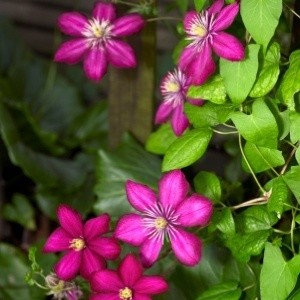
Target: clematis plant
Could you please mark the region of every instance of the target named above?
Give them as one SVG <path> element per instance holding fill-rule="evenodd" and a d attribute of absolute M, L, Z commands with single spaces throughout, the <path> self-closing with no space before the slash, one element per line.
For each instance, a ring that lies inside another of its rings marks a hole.
<path fill-rule="evenodd" d="M 117 19 L 115 6 L 110 3 L 96 2 L 92 14 L 92 18 L 87 18 L 80 13 L 74 12 L 63 13 L 59 18 L 58 25 L 62 32 L 74 38 L 63 43 L 56 52 L 54 60 L 57 62 L 61 62 L 69 64 L 75 64 L 83 60 L 83 66 L 86 76 L 90 79 L 96 81 L 100 80 L 105 74 L 109 63 L 118 68 L 134 68 L 137 63 L 134 51 L 130 45 L 120 39 L 138 32 L 142 29 L 145 23 L 142 17 L 138 14 L 130 14 Z"/>
<path fill-rule="evenodd" d="M 179 170 L 175 170 L 164 175 L 159 182 L 159 189 L 158 196 L 147 186 L 131 181 L 127 181 L 126 186 L 126 191 L 129 203 L 140 213 L 136 214 L 131 213 L 120 218 L 117 225 L 114 233 L 115 237 L 129 244 L 140 247 L 140 254 L 141 260 L 144 266 L 149 267 L 157 260 L 163 245 L 166 237 L 170 241 L 172 249 L 177 259 L 182 263 L 189 266 L 193 266 L 200 262 L 201 256 L 201 241 L 197 236 L 185 230 L 184 227 L 203 226 L 207 225 L 210 220 L 212 213 L 212 202 L 204 196 L 194 194 L 188 197 L 189 185 L 183 173 Z"/>
<path fill-rule="evenodd" d="M 212 57 L 212 50 L 220 57 L 233 61 L 238 61 L 244 59 L 244 47 L 238 39 L 223 31 L 232 24 L 239 11 L 239 5 L 237 2 L 224 6 L 224 0 L 216 0 L 210 8 L 199 13 L 195 11 L 190 11 L 186 13 L 183 21 L 184 29 L 187 35 L 186 39 L 190 41 L 190 43 L 182 52 L 179 59 L 179 65 L 181 69 L 185 71 L 187 75 L 191 77 L 192 84 L 199 85 L 203 83 L 214 73 L 216 68 L 215 63 Z"/>
<path fill-rule="evenodd" d="M 61 227 L 57 228 L 48 238 L 43 248 L 44 253 L 59 252 L 63 251 L 65 254 L 54 267 L 55 272 L 59 278 L 65 281 L 72 280 L 79 272 L 83 277 L 88 278 L 90 274 L 97 270 L 105 268 L 107 259 L 112 260 L 116 259 L 119 255 L 121 250 L 119 245 L 115 239 L 111 237 L 105 237 L 101 235 L 108 233 L 110 217 L 106 214 L 101 215 L 95 218 L 90 219 L 84 225 L 79 213 L 67 205 L 60 205 L 57 210 L 57 216 Z"/>

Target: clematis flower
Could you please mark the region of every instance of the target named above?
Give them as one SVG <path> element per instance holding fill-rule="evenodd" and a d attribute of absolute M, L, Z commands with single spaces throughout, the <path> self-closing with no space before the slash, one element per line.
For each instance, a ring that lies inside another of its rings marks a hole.
<path fill-rule="evenodd" d="M 119 256 L 120 252 L 120 246 L 114 238 L 100 236 L 108 232 L 110 218 L 108 214 L 103 214 L 95 218 L 90 219 L 84 225 L 80 214 L 67 205 L 59 205 L 57 212 L 58 219 L 61 226 L 54 231 L 47 240 L 43 248 L 43 252 L 47 253 L 52 252 L 58 252 L 62 251 L 66 252 L 64 256 L 57 263 L 53 269 L 59 278 L 65 281 L 72 280 L 79 272 L 83 277 L 88 278 L 91 273 L 98 270 L 106 267 L 106 259 L 113 260 Z"/>
<path fill-rule="evenodd" d="M 198 13 L 195 11 L 190 11 L 185 15 L 183 23 L 185 32 L 187 33 L 187 40 L 192 41 L 182 52 L 179 59 L 179 65 L 186 73 L 186 74 L 192 78 L 192 84 L 199 85 L 203 83 L 208 79 L 210 75 L 214 73 L 216 67 L 212 57 L 212 50 L 219 56 L 231 61 L 238 61 L 244 59 L 244 48 L 241 42 L 233 36 L 222 31 L 230 26 L 234 20 L 239 10 L 239 4 L 236 2 L 232 4 L 224 6 L 224 0 L 217 0 L 208 10 Z"/>
<path fill-rule="evenodd" d="M 163 175 L 159 183 L 159 188 L 158 197 L 148 186 L 131 181 L 127 181 L 126 186 L 127 197 L 130 203 L 140 214 L 132 213 L 125 215 L 119 219 L 115 231 L 115 237 L 129 244 L 140 247 L 140 252 L 141 260 L 144 266 L 149 267 L 157 260 L 166 237 L 170 241 L 172 250 L 179 261 L 183 264 L 190 266 L 194 266 L 200 261 L 201 255 L 201 241 L 197 236 L 184 230 L 184 227 L 199 226 L 204 226 L 208 224 L 212 214 L 212 202 L 202 195 L 194 194 L 188 197 L 189 185 L 183 173 L 179 170 L 175 170 Z"/>
<path fill-rule="evenodd" d="M 133 254 L 128 254 L 121 262 L 117 271 L 107 270 L 101 270 L 94 273 L 91 277 L 90 282 L 93 293 L 89 299 L 92 300 L 151 300 L 152 295 L 163 293 L 167 291 L 168 285 L 162 277 L 158 276 L 153 276 L 143 275 L 143 269 L 141 264 L 137 258 Z"/>
<path fill-rule="evenodd" d="M 117 19 L 114 5 L 107 3 L 97 2 L 94 7 L 92 14 L 92 18 L 88 19 L 82 14 L 75 12 L 70 12 L 64 13 L 59 17 L 58 24 L 61 31 L 75 38 L 63 43 L 56 52 L 54 61 L 70 64 L 75 64 L 83 60 L 83 66 L 86 76 L 90 79 L 96 81 L 100 80 L 105 74 L 109 63 L 116 67 L 123 68 L 133 68 L 137 64 L 135 55 L 132 47 L 120 39 L 126 36 L 136 33 L 142 29 L 145 23 L 142 17 L 138 14 L 130 14 Z"/>
<path fill-rule="evenodd" d="M 163 100 L 157 111 L 155 118 L 155 123 L 158 124 L 163 123 L 170 119 L 171 121 L 172 128 L 175 134 L 179 136 L 186 130 L 189 125 L 188 120 L 184 113 L 184 102 L 187 101 L 192 104 L 199 105 L 203 105 L 203 100 L 199 99 L 192 99 L 187 97 L 187 91 L 191 83 L 190 79 L 178 68 L 172 72 L 168 72 L 166 76 L 163 79 L 160 87 Z"/>

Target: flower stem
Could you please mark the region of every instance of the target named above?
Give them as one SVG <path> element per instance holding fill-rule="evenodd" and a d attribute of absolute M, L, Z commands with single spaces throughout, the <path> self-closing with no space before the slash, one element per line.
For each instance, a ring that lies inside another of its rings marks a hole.
<path fill-rule="evenodd" d="M 213 129 L 213 132 L 223 135 L 232 134 L 236 134 L 239 132 L 237 131 L 230 131 L 226 132 L 215 130 L 217 129 Z"/>
<path fill-rule="evenodd" d="M 253 199 L 247 201 L 232 207 L 230 208 L 235 210 L 243 207 L 244 207 L 256 205 L 262 205 L 266 203 L 268 199 L 268 197 L 265 196 L 261 197 Z"/>
<path fill-rule="evenodd" d="M 290 155 L 287 160 L 280 173 L 280 175 L 283 175 L 285 172 L 292 158 L 299 147 L 299 141 L 296 146 L 297 147 L 294 147 L 290 154 Z"/>
<path fill-rule="evenodd" d="M 176 17 L 169 17 L 165 16 L 167 17 L 163 17 L 151 18 L 147 19 L 147 22 L 160 21 L 168 20 L 181 21 L 181 19 Z"/>

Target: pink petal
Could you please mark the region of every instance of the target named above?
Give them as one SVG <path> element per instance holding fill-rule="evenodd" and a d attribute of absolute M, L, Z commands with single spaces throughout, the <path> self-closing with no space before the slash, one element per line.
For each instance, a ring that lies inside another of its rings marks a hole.
<path fill-rule="evenodd" d="M 212 5 L 207 9 L 209 10 L 207 10 L 210 15 L 213 14 L 215 14 L 221 11 L 221 10 L 224 5 L 224 0 L 216 0 L 213 5 Z"/>
<path fill-rule="evenodd" d="M 131 68 L 136 67 L 137 63 L 136 62 L 136 58 L 134 52 L 134 51 L 131 46 L 130 46 L 125 42 L 118 40 L 110 40 L 106 45 L 108 59 L 112 65 L 116 67 L 123 68 Z"/>
<path fill-rule="evenodd" d="M 175 228 L 177 229 L 170 231 L 170 238 L 171 246 L 175 255 L 179 261 L 183 264 L 189 266 L 193 266 L 200 262 L 202 250 L 202 244 L 199 238 L 194 235 L 179 228 Z"/>
<path fill-rule="evenodd" d="M 119 296 L 119 292 L 117 292 L 112 293 L 98 294 L 90 295 L 89 300 L 120 300 Z"/>
<path fill-rule="evenodd" d="M 99 256 L 101 256 L 106 259 L 112 260 L 117 259 L 121 251 L 121 248 L 119 244 L 114 238 L 108 237 L 100 237 L 89 241 L 88 244 L 89 249 Z"/>
<path fill-rule="evenodd" d="M 69 206 L 63 204 L 58 207 L 57 211 L 57 215 L 59 222 L 63 229 L 69 233 L 72 237 L 78 237 L 82 236 L 83 230 L 82 216 L 75 210 Z"/>
<path fill-rule="evenodd" d="M 116 16 L 115 6 L 112 4 L 108 3 L 104 3 L 99 1 L 95 3 L 92 14 L 93 17 L 101 21 L 104 20 L 110 21 L 111 22 L 115 20 Z"/>
<path fill-rule="evenodd" d="M 145 23 L 144 19 L 138 14 L 130 14 L 119 18 L 113 23 L 113 27 L 112 34 L 116 36 L 121 37 L 131 35 L 138 32 L 144 27 Z"/>
<path fill-rule="evenodd" d="M 115 292 L 119 293 L 120 288 L 124 288 L 124 284 L 121 280 L 117 273 L 117 272 L 109 270 L 102 270 L 94 273 L 93 273 L 89 279 L 92 290 L 96 292 L 105 293 L 110 293 Z"/>
<path fill-rule="evenodd" d="M 151 295 L 163 293 L 167 291 L 168 289 L 168 285 L 167 283 L 162 277 L 158 276 L 142 276 L 134 286 L 134 290 L 138 292 L 138 293 L 149 294 Z"/>
<path fill-rule="evenodd" d="M 136 258 L 136 256 L 132 254 L 128 254 L 121 262 L 118 269 L 118 272 L 125 286 L 131 287 L 139 280 L 143 273 L 143 268 L 140 261 Z"/>
<path fill-rule="evenodd" d="M 81 264 L 80 273 L 84 278 L 88 279 L 93 272 L 101 270 L 105 268 L 106 268 L 106 263 L 104 259 L 94 254 L 90 249 L 86 247 L 83 251 L 82 249 L 82 260 Z"/>
<path fill-rule="evenodd" d="M 224 32 L 220 32 L 214 36 L 213 42 L 212 44 L 213 48 L 217 55 L 226 59 L 233 61 L 239 61 L 243 59 L 244 59 L 245 52 L 244 47 L 240 41 L 238 39 L 231 35 Z"/>
<path fill-rule="evenodd" d="M 197 51 L 195 47 L 193 46 L 186 46 L 188 47 L 184 48 L 180 55 L 178 65 L 179 63 L 179 66 L 184 72 L 188 66 L 194 59 L 196 55 Z"/>
<path fill-rule="evenodd" d="M 75 251 L 71 250 L 62 257 L 54 267 L 54 271 L 60 279 L 64 280 L 65 281 L 69 281 L 76 277 L 79 271 L 81 262 L 81 258 L 82 252 L 80 251 Z"/>
<path fill-rule="evenodd" d="M 58 49 L 55 54 L 54 61 L 59 62 L 70 64 L 75 64 L 79 62 L 80 62 L 88 48 L 88 46 L 87 42 L 85 38 L 81 39 L 73 39 L 62 43 Z"/>
<path fill-rule="evenodd" d="M 129 214 L 121 217 L 118 222 L 115 229 L 114 234 L 114 235 L 117 239 L 121 240 L 126 243 L 130 244 L 134 246 L 139 246 L 142 244 L 146 237 L 146 235 L 142 225 L 143 219 L 140 215 L 134 214 Z"/>
<path fill-rule="evenodd" d="M 158 109 L 155 116 L 155 124 L 160 124 L 165 122 L 169 119 L 171 114 L 173 110 L 173 108 L 172 104 L 166 102 L 162 102 L 158 108 Z"/>
<path fill-rule="evenodd" d="M 197 19 L 198 13 L 195 11 L 188 11 L 185 15 L 183 21 L 184 30 L 187 32 L 190 30 L 191 26 L 192 25 L 194 20 L 195 20 L 196 17 Z"/>
<path fill-rule="evenodd" d="M 191 77 L 192 84 L 196 85 L 200 85 L 204 83 L 214 72 L 216 67 L 214 62 L 212 58 L 211 48 L 208 44 L 204 44 L 200 52 L 196 55 L 195 56 L 193 61 L 187 66 L 186 70 L 186 74 Z"/>
<path fill-rule="evenodd" d="M 140 255 L 141 261 L 144 267 L 148 267 L 147 268 L 153 265 L 156 260 L 157 260 L 161 250 L 163 243 L 161 240 L 153 238 L 149 238 L 145 240 L 145 242 L 141 245 L 140 250 Z"/>
<path fill-rule="evenodd" d="M 134 300 L 151 300 L 153 299 L 149 296 L 144 294 L 136 293 L 135 292 Z"/>
<path fill-rule="evenodd" d="M 105 49 L 99 47 L 94 47 L 90 49 L 89 50 L 84 58 L 84 63 L 83 65 L 86 76 L 91 80 L 95 81 L 99 81 L 106 73 L 108 64 Z"/>
<path fill-rule="evenodd" d="M 175 170 L 165 174 L 161 179 L 159 183 L 159 200 L 165 208 L 176 208 L 185 198 L 189 190 L 189 184 L 186 179 L 184 173 L 179 170 Z"/>
<path fill-rule="evenodd" d="M 177 208 L 176 212 L 179 216 L 178 221 L 180 225 L 188 227 L 193 226 L 206 226 L 209 222 L 211 218 L 213 210 L 213 206 L 211 201 L 203 196 L 197 194 L 193 194 L 193 195 L 181 203 L 181 205 Z"/>
<path fill-rule="evenodd" d="M 87 221 L 84 226 L 84 236 L 87 241 L 92 239 L 103 234 L 108 232 L 109 230 L 109 226 L 110 218 L 108 214 L 103 214 L 95 218 L 93 218 Z"/>
<path fill-rule="evenodd" d="M 156 195 L 152 189 L 151 189 L 146 185 L 138 183 L 128 180 L 126 183 L 126 191 L 128 200 L 132 206 L 136 209 L 141 212 L 148 210 L 156 204 Z"/>
<path fill-rule="evenodd" d="M 43 248 L 43 252 L 47 253 L 50 252 L 58 252 L 62 251 L 69 250 L 70 242 L 73 238 L 70 234 L 66 232 L 63 228 L 59 227 L 50 235 L 45 244 Z"/>
<path fill-rule="evenodd" d="M 236 1 L 235 3 L 228 5 L 221 10 L 216 19 L 212 28 L 213 33 L 214 32 L 223 30 L 229 27 L 233 22 L 235 18 L 239 11 L 239 5 Z"/>
<path fill-rule="evenodd" d="M 188 128 L 189 124 L 189 122 L 183 111 L 183 103 L 182 103 L 176 107 L 173 112 L 171 122 L 172 128 L 175 134 L 178 136 L 182 135 L 184 131 Z"/>
<path fill-rule="evenodd" d="M 68 35 L 76 37 L 80 37 L 83 36 L 82 32 L 84 31 L 88 23 L 88 21 L 86 17 L 79 13 L 75 12 L 68 12 L 60 15 L 58 19 L 58 25 L 61 31 Z"/>

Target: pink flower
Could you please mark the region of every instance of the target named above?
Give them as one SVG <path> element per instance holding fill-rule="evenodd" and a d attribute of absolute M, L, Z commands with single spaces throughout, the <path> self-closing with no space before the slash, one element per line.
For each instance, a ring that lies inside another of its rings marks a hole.
<path fill-rule="evenodd" d="M 92 14 L 92 18 L 88 19 L 82 14 L 75 12 L 64 13 L 59 17 L 58 24 L 61 31 L 75 38 L 61 44 L 55 55 L 54 61 L 70 64 L 75 64 L 82 60 L 85 74 L 89 79 L 97 81 L 101 79 L 105 74 L 109 63 L 116 67 L 125 68 L 132 68 L 136 66 L 136 58 L 133 49 L 125 42 L 118 39 L 136 33 L 142 29 L 145 23 L 142 17 L 137 14 L 132 14 L 116 19 L 116 15 L 115 8 L 112 4 L 97 2 L 94 7 Z"/>
<path fill-rule="evenodd" d="M 57 212 L 58 219 L 61 226 L 52 233 L 46 242 L 43 248 L 44 253 L 65 251 L 66 253 L 58 262 L 55 266 L 54 270 L 58 277 L 64 281 L 68 281 L 74 278 L 79 272 L 83 277 L 88 278 L 91 273 L 106 267 L 106 263 L 105 259 L 116 259 L 120 253 L 120 246 L 114 238 L 100 236 L 109 231 L 109 223 L 110 219 L 109 215 L 104 214 L 89 220 L 84 225 L 80 214 L 67 205 L 59 205 Z"/>
<path fill-rule="evenodd" d="M 183 227 L 200 226 L 205 226 L 210 220 L 212 213 L 212 205 L 211 201 L 197 194 L 187 197 L 189 189 L 189 185 L 185 178 L 184 174 L 179 170 L 174 170 L 164 175 L 159 182 L 159 186 L 158 199 L 154 192 L 148 186 L 131 181 L 127 181 L 126 186 L 127 197 L 130 203 L 141 214 L 129 214 L 121 217 L 117 224 L 115 231 L 115 237 L 129 244 L 136 246 L 140 246 L 140 254 L 143 265 L 149 267 L 157 260 L 166 236 L 169 240 L 173 251 L 178 260 L 182 263 L 189 266 L 195 265 L 200 261 L 201 255 L 201 241 L 197 236 L 184 230 Z"/>
<path fill-rule="evenodd" d="M 162 277 L 158 276 L 151 276 L 143 275 L 143 269 L 138 259 L 133 255 L 129 253 L 121 262 L 117 271 L 107 270 L 102 270 L 94 273 L 91 277 L 90 281 L 92 290 L 95 293 L 90 296 L 90 300 L 151 300 L 152 295 L 163 293 L 167 291 L 168 285 Z"/>
<path fill-rule="evenodd" d="M 199 85 L 205 82 L 214 72 L 216 67 L 212 57 L 212 49 L 219 56 L 232 61 L 238 61 L 244 59 L 244 48 L 241 42 L 233 36 L 224 32 L 223 30 L 229 27 L 234 20 L 239 10 L 239 4 L 236 2 L 232 4 L 224 6 L 224 0 L 217 0 L 209 9 L 200 13 L 192 11 L 186 13 L 183 23 L 187 38 L 191 43 L 183 50 L 179 59 L 179 65 L 192 79 L 192 84 Z"/>
<path fill-rule="evenodd" d="M 156 114 L 155 119 L 155 123 L 158 124 L 163 123 L 170 119 L 174 133 L 179 136 L 186 130 L 189 125 L 188 120 L 184 113 L 184 103 L 186 100 L 193 104 L 198 105 L 202 105 L 203 101 L 199 99 L 192 99 L 187 97 L 187 91 L 191 83 L 190 79 L 179 69 L 176 69 L 172 72 L 168 72 L 161 82 L 161 93 L 163 97 L 163 102 L 159 107 Z"/>

